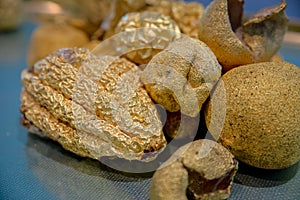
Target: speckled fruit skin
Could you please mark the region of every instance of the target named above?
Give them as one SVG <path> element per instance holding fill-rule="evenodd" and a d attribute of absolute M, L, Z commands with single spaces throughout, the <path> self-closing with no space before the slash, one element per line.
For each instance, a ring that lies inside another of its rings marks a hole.
<path fill-rule="evenodd" d="M 222 77 L 215 90 L 210 101 L 206 106 L 205 115 L 206 123 L 210 131 L 219 142 L 226 147 L 241 161 L 255 167 L 269 169 L 277 169 L 286 168 L 296 163 L 300 158 L 300 69 L 295 65 L 285 62 L 267 62 L 247 65 L 232 69 Z M 224 110 L 224 101 L 226 104 L 226 110 L 224 113 L 220 112 L 211 112 L 211 110 Z"/>

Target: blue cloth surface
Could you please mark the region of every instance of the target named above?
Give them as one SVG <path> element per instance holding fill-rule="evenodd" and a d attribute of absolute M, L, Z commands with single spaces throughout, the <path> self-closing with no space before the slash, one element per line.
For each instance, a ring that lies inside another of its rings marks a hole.
<path fill-rule="evenodd" d="M 133 176 L 126 174 L 121 174 L 102 165 L 99 162 L 81 158 L 63 150 L 59 145 L 50 141 L 41 139 L 35 136 L 29 135 L 25 129 L 20 125 L 19 120 L 20 116 L 19 109 L 20 104 L 19 97 L 22 86 L 20 80 L 20 73 L 26 66 L 26 51 L 28 47 L 30 35 L 35 26 L 29 23 L 24 23 L 18 31 L 7 33 L 0 33 L 0 125 L 0 199 L 7 200 L 32 199 L 103 199 L 107 200 L 112 199 L 149 199 L 149 186 L 151 179 L 151 174 L 140 176 Z M 300 180 L 299 163 L 288 169 L 268 172 L 254 169 L 244 166 L 237 176 L 236 181 L 233 185 L 231 199 L 237 199 L 250 200 L 254 199 L 291 200 L 300 200 Z M 285 60 L 300 66 L 300 47 L 295 45 L 283 45 L 281 53 Z M 295 1 L 299 6 L 299 1 Z"/>

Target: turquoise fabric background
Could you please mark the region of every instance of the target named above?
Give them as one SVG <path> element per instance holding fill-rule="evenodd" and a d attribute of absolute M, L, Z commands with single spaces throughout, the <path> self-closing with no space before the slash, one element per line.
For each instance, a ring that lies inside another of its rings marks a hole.
<path fill-rule="evenodd" d="M 20 73 L 26 66 L 26 51 L 28 46 L 30 35 L 36 25 L 24 22 L 18 31 L 6 33 L 0 33 L 0 155 L 0 200 L 15 200 L 24 199 L 28 200 L 41 199 L 148 199 L 149 186 L 151 174 L 136 177 L 118 173 L 115 171 L 107 168 L 98 162 L 80 158 L 63 150 L 60 146 L 55 143 L 28 134 L 26 130 L 20 125 L 19 120 L 20 116 L 19 109 L 20 102 L 19 97 L 22 86 L 20 80 Z M 259 170 L 243 166 L 237 176 L 236 181 L 232 189 L 232 194 L 230 199 L 244 199 L 246 200 L 263 199 L 282 200 L 280 199 L 293 200 L 300 200 L 300 180 L 299 163 L 286 170 L 270 171 Z M 283 45 L 280 52 L 286 60 L 300 66 L 300 47 L 293 45 Z M 288 12 L 293 16 L 299 16 L 299 1 L 288 0 L 287 2 L 293 2 L 289 6 Z M 246 6 L 251 10 L 262 6 L 267 2 L 269 3 L 274 1 L 254 1 Z"/>

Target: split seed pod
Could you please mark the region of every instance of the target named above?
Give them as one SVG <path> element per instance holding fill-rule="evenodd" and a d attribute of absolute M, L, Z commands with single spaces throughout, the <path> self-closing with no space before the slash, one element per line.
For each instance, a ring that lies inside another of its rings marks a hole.
<path fill-rule="evenodd" d="M 163 51 L 154 56 L 143 72 L 141 79 L 144 84 L 146 89 L 154 101 L 162 105 L 167 110 L 171 112 L 176 112 L 180 110 L 182 114 L 192 117 L 196 117 L 200 111 L 203 103 L 205 102 L 215 84 L 221 76 L 221 67 L 212 51 L 201 41 L 187 37 L 183 37 L 173 42 Z"/>
<path fill-rule="evenodd" d="M 260 11 L 242 25 L 241 24 L 242 10 L 243 3 L 237 3 L 237 1 L 221 0 L 214 0 L 206 9 L 200 20 L 200 24 L 199 39 L 206 43 L 212 50 L 215 54 L 225 71 L 230 70 L 231 68 L 246 64 L 250 64 L 256 62 L 260 62 L 269 61 L 276 54 L 280 47 L 285 33 L 287 29 L 287 18 L 285 14 L 286 2 L 283 0 L 281 4 L 264 9 Z"/>
<path fill-rule="evenodd" d="M 130 160 L 152 160 L 164 147 L 166 142 L 162 132 L 162 125 L 154 105 L 139 81 L 140 71 L 137 66 L 127 60 L 116 57 L 99 58 L 92 54 L 86 49 L 75 48 L 73 49 L 62 49 L 37 62 L 31 70 L 24 70 L 22 74 L 22 81 L 24 88 L 21 97 L 21 111 L 24 116 L 24 124 L 31 130 L 38 133 L 42 131 L 46 136 L 58 142 L 66 149 L 79 155 L 98 159 L 105 156 L 124 158 Z"/>
<path fill-rule="evenodd" d="M 211 140 L 203 139 L 205 140 L 199 140 L 186 144 L 175 152 L 173 156 L 156 171 L 152 179 L 150 189 L 150 200 L 169 200 L 178 199 L 182 200 L 193 199 L 227 199 L 230 194 L 230 190 L 234 176 L 238 168 L 238 164 L 233 155 L 223 146 Z"/>

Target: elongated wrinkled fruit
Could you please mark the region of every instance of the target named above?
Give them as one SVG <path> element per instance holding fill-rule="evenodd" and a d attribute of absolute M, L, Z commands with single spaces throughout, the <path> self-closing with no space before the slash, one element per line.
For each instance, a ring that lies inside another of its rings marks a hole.
<path fill-rule="evenodd" d="M 97 57 L 86 49 L 78 48 L 62 49 L 55 52 L 44 59 L 36 63 L 32 69 L 24 70 L 22 74 L 22 81 L 24 89 L 21 95 L 23 122 L 30 132 L 41 133 L 58 142 L 66 149 L 79 155 L 98 159 L 105 156 L 124 158 L 130 160 L 143 160 L 148 161 L 154 158 L 164 147 L 166 143 L 162 130 L 162 125 L 154 105 L 139 80 L 140 72 L 138 67 L 125 59 L 114 57 Z"/>

